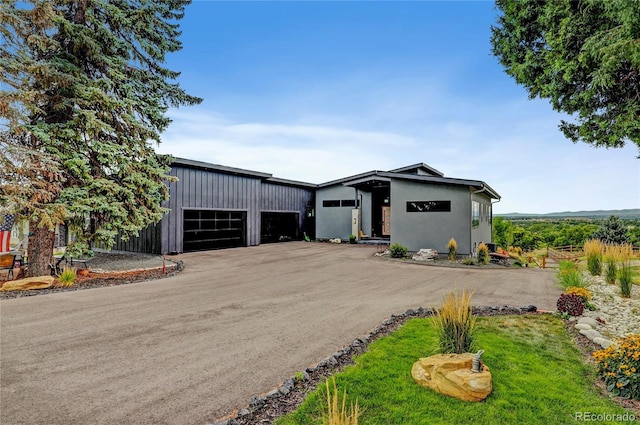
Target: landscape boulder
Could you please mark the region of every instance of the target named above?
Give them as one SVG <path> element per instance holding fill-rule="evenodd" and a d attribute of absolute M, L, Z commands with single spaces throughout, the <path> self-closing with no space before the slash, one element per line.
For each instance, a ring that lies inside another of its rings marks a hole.
<path fill-rule="evenodd" d="M 472 362 L 474 354 L 468 353 L 462 354 L 440 354 L 420 359 L 414 363 L 412 370 L 412 376 L 417 383 L 424 387 L 430 388 L 442 394 L 460 399 L 464 401 L 472 401 L 476 402 L 484 400 L 492 391 L 492 376 L 487 365 L 481 364 L 479 372 L 472 372 Z"/>
<path fill-rule="evenodd" d="M 437 250 L 433 249 L 423 249 L 425 248 L 421 249 L 416 253 L 412 256 L 412 259 L 416 261 L 428 261 L 433 260 L 437 258 L 438 254 Z"/>
<path fill-rule="evenodd" d="M 21 290 L 41 289 L 45 289 L 51 287 L 54 283 L 54 277 L 50 276 L 40 276 L 38 277 L 33 277 L 16 280 L 5 282 L 1 289 L 2 291 Z"/>

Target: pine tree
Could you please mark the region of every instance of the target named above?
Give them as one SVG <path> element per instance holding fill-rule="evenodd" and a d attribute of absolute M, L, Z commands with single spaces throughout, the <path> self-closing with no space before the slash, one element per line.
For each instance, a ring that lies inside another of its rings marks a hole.
<path fill-rule="evenodd" d="M 0 9 L 0 127 L 0 204 L 30 221 L 29 260 L 29 275 L 48 274 L 52 254 L 54 225 L 67 222 L 78 239 L 69 247 L 70 255 L 86 252 L 93 242 L 111 248 L 119 233 L 126 239 L 152 223 L 158 222 L 165 212 L 161 205 L 168 197 L 166 182 L 171 158 L 155 154 L 154 146 L 171 121 L 166 115 L 169 107 L 198 104 L 202 99 L 188 95 L 175 81 L 180 74 L 162 66 L 166 54 L 181 49 L 179 23 L 190 0 L 31 0 L 25 1 L 3 0 Z"/>
<path fill-rule="evenodd" d="M 619 217 L 613 215 L 603 221 L 599 229 L 593 234 L 592 238 L 597 239 L 605 243 L 612 244 L 625 244 L 629 243 L 630 239 L 626 225 Z"/>
<path fill-rule="evenodd" d="M 631 142 L 640 147 L 640 4 L 637 0 L 604 1 L 600 0 L 496 0 L 497 24 L 492 27 L 492 50 L 509 75 L 526 88 L 531 98 L 548 99 L 554 110 L 571 115 L 571 121 L 561 120 L 560 129 L 572 142 L 582 141 L 596 147 L 617 148 Z"/>

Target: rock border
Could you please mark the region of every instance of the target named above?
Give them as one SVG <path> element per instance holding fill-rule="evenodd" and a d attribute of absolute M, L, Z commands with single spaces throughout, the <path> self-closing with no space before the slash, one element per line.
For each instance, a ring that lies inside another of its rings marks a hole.
<path fill-rule="evenodd" d="M 403 313 L 391 316 L 383 321 L 366 335 L 357 338 L 347 346 L 335 352 L 312 367 L 308 368 L 283 382 L 269 392 L 252 397 L 247 405 L 226 416 L 215 420 L 207 425 L 236 425 L 269 424 L 279 417 L 296 409 L 304 400 L 308 394 L 316 389 L 317 385 L 333 374 L 354 363 L 355 357 L 367 351 L 369 344 L 395 331 L 409 319 L 431 317 L 435 309 L 421 307 L 416 309 L 408 309 Z M 473 315 L 480 316 L 519 315 L 536 313 L 549 314 L 539 310 L 533 305 L 518 307 L 503 305 L 501 306 L 473 306 Z"/>
<path fill-rule="evenodd" d="M 179 273 L 185 268 L 183 261 L 173 262 L 173 264 L 165 266 L 164 273 L 162 267 L 123 271 L 97 273 L 92 277 L 79 279 L 74 285 L 66 287 L 60 286 L 54 286 L 44 289 L 20 290 L 0 291 L 0 301 L 4 300 L 45 295 L 56 293 L 92 289 L 104 287 L 116 286 L 149 281 L 170 277 Z"/>

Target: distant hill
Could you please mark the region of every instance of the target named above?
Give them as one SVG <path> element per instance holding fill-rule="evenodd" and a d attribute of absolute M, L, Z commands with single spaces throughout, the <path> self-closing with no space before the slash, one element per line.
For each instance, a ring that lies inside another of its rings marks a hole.
<path fill-rule="evenodd" d="M 543 214 L 517 213 L 495 214 L 495 216 L 499 216 L 507 218 L 606 218 L 612 215 L 626 219 L 640 219 L 640 208 L 638 209 L 608 210 L 582 211 L 572 211 L 558 212 Z"/>

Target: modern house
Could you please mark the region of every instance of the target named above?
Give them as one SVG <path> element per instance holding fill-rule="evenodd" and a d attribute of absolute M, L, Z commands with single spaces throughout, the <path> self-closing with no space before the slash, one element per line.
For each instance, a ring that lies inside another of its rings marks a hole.
<path fill-rule="evenodd" d="M 459 254 L 468 255 L 475 253 L 477 245 L 481 242 L 492 242 L 492 201 L 501 199 L 498 193 L 482 181 L 450 178 L 444 177 L 443 173 L 425 164 L 421 163 L 389 171 L 372 171 L 318 185 L 316 192 L 316 237 L 320 239 L 336 237 L 347 238 L 352 234 L 362 239 L 388 239 L 391 243 L 397 242 L 407 247 L 411 252 L 424 248 L 432 248 L 445 253 L 450 238 L 456 239 Z"/>
<path fill-rule="evenodd" d="M 501 197 L 483 181 L 448 178 L 439 171 L 423 163 L 388 171 L 372 171 L 321 184 L 314 184 L 276 178 L 270 174 L 177 158 L 170 173 L 179 180 L 169 183 L 170 199 L 165 205 L 170 211 L 158 225 L 150 227 L 128 242 L 120 242 L 114 249 L 140 252 L 159 253 L 184 252 L 232 247 L 252 246 L 272 242 L 302 239 L 305 234 L 313 239 L 348 238 L 352 233 L 360 239 L 402 244 L 412 252 L 426 247 L 445 252 L 448 241 L 453 237 L 458 242 L 458 252 L 463 255 L 473 254 L 479 242 L 491 242 L 492 201 Z"/>

